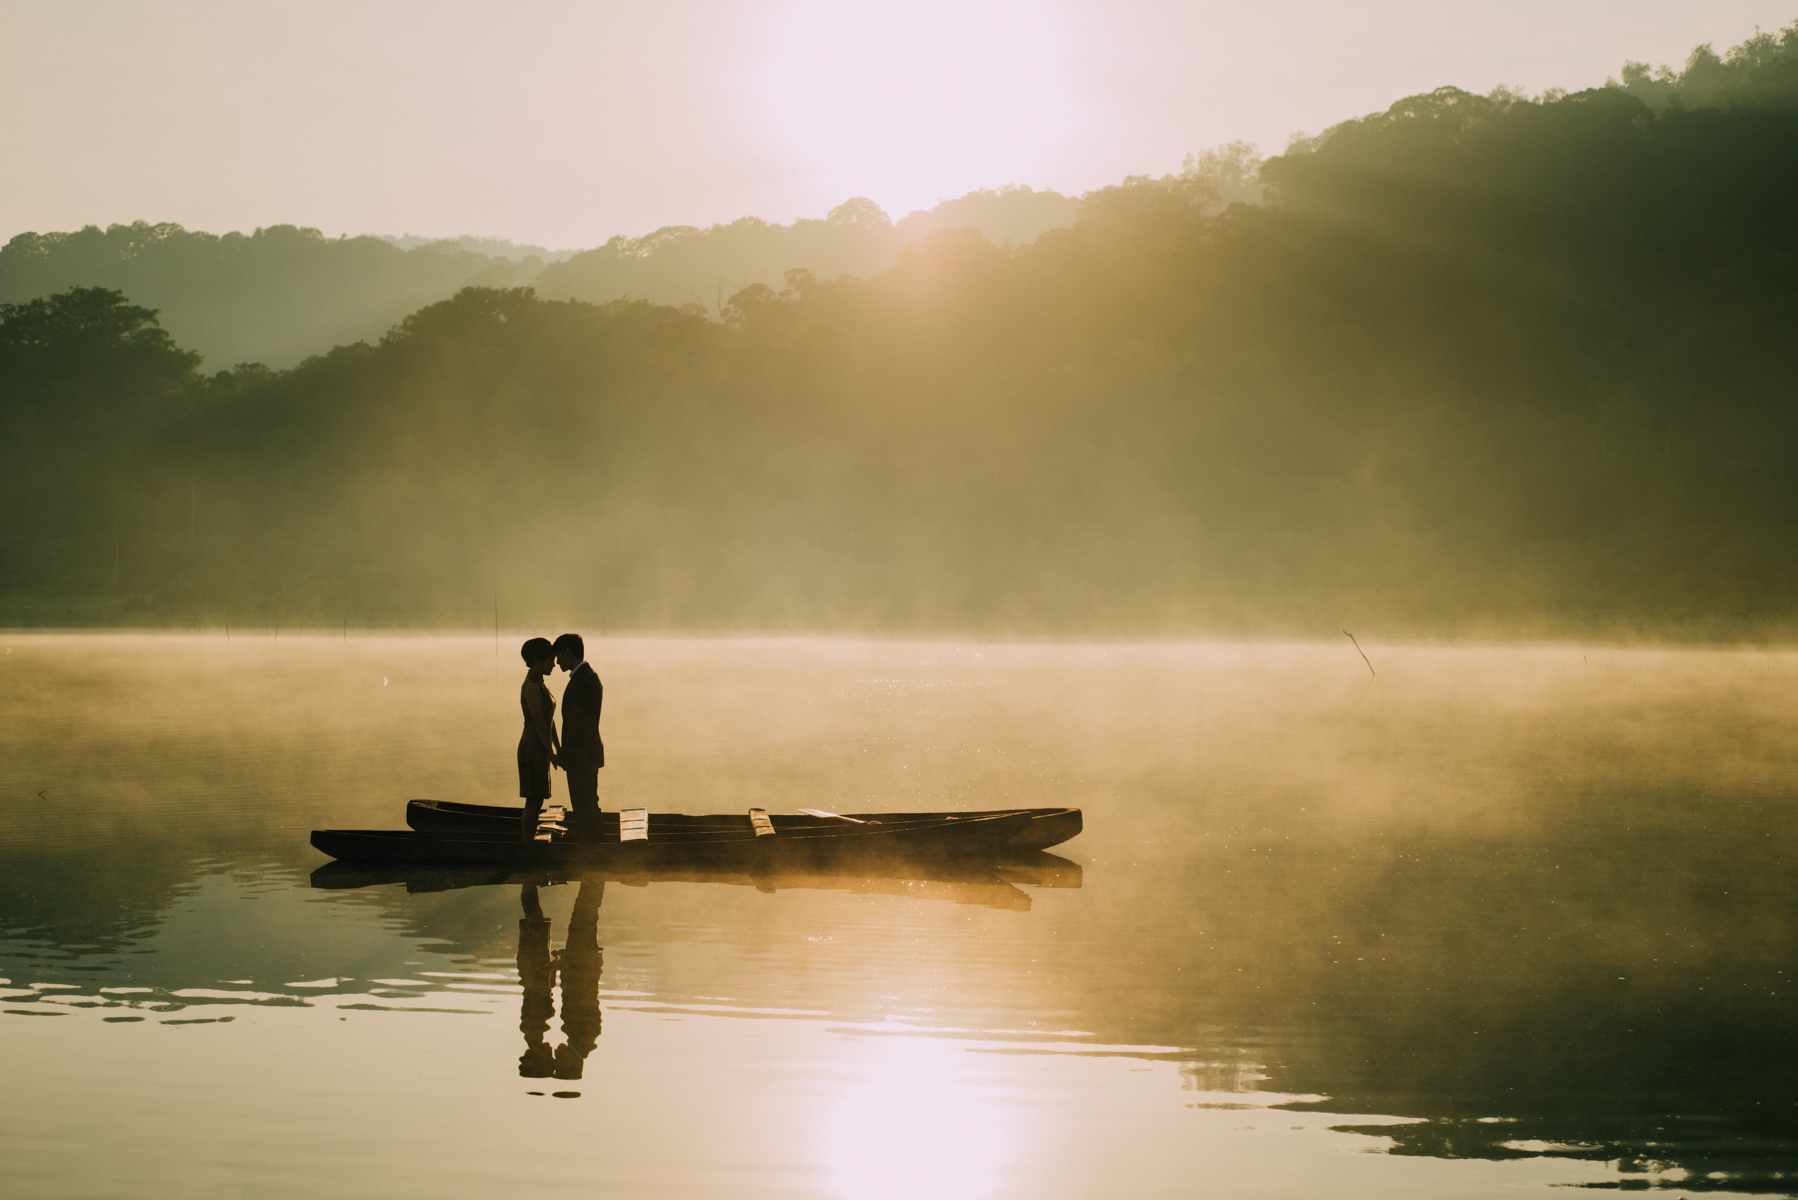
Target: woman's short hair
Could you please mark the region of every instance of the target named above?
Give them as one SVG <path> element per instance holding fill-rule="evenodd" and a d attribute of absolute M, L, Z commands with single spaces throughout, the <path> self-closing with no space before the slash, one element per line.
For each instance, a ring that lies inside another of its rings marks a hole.
<path fill-rule="evenodd" d="M 521 656 L 527 665 L 532 665 L 554 655 L 554 645 L 544 637 L 535 637 L 523 643 L 521 650 Z"/>

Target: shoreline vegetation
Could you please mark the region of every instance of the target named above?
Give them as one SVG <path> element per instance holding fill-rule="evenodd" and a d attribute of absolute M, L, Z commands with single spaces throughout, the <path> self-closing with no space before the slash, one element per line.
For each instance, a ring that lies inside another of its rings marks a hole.
<path fill-rule="evenodd" d="M 1798 23 L 1718 54 L 1701 46 L 1680 70 L 1626 63 L 1619 79 L 1579 93 L 1434 90 L 1261 157 L 1241 144 L 1192 157 L 1179 175 L 1132 178 L 1074 200 L 1028 189 L 976 194 L 895 223 L 865 199 L 791 227 L 755 222 L 621 239 L 556 263 L 487 256 L 456 243 L 401 247 L 276 230 L 220 238 L 152 225 L 13 238 L 1 252 L 0 370 L 0 627 L 185 627 L 283 611 L 314 628 L 485 627 L 579 614 L 593 628 L 879 635 L 1223 637 L 1630 638 L 1721 643 L 1793 639 L 1798 578 L 1798 381 L 1787 350 L 1798 323 Z M 145 296 L 180 276 L 221 318 L 204 338 L 296 348 L 299 335 L 324 337 L 298 366 L 215 369 L 163 328 Z M 374 320 L 389 332 L 327 349 L 335 333 Z M 713 294 L 679 300 L 665 290 L 709 275 Z M 370 280 L 362 309 L 344 306 L 344 283 Z"/>

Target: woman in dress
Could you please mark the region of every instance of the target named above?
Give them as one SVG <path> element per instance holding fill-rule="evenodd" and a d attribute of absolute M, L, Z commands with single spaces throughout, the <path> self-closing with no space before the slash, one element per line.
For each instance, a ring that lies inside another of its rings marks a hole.
<path fill-rule="evenodd" d="M 556 703 L 543 681 L 556 664 L 553 644 L 541 637 L 526 641 L 521 648 L 521 655 L 528 668 L 520 693 L 523 722 L 517 753 L 521 798 L 525 801 L 521 824 L 522 840 L 527 841 L 534 839 L 543 803 L 551 796 L 550 767 L 560 765 L 560 749 L 553 721 Z"/>

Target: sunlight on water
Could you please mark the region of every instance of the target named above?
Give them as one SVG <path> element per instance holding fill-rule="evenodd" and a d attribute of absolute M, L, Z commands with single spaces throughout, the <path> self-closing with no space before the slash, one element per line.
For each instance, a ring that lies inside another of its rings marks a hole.
<path fill-rule="evenodd" d="M 983 1093 L 957 1050 L 938 1042 L 893 1038 L 876 1043 L 858 1078 L 836 1092 L 827 1104 L 821 1154 L 832 1186 L 844 1200 L 901 1200 L 922 1195 L 946 1200 L 982 1200 L 993 1193 L 1018 1148 L 1007 1144 L 1000 1105 Z"/>
<path fill-rule="evenodd" d="M 1765 651 L 1367 646 L 1378 681 L 1346 645 L 970 645 L 791 639 L 594 639 L 607 691 L 604 802 L 686 813 L 1080 805 L 1087 830 L 1050 854 L 954 868 L 668 875 L 612 868 L 576 880 L 328 863 L 306 844 L 312 827 L 399 827 L 407 796 L 505 803 L 512 788 L 517 683 L 491 638 L 258 636 L 6 636 L 0 679 L 0 1057 L 17 1103 L 0 1131 L 12 1196 L 594 1195 L 769 1198 L 1502 1195 L 1588 1185 L 1789 1193 L 1794 1175 L 1792 739 L 1798 655 Z"/>

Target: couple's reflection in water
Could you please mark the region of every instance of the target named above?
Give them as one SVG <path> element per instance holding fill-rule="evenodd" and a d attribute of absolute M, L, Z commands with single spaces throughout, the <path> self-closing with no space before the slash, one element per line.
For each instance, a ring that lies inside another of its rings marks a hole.
<path fill-rule="evenodd" d="M 597 929 L 606 880 L 600 869 L 572 877 L 535 873 L 520 875 L 508 869 L 337 861 L 317 868 L 310 877 L 313 888 L 340 890 L 403 885 L 406 896 L 425 896 L 493 886 L 520 887 L 515 960 L 522 992 L 520 1026 L 525 1048 L 518 1061 L 519 1075 L 527 1079 L 580 1080 L 602 1030 L 599 990 L 604 962 Z M 1067 860 L 1036 851 L 997 863 L 912 863 L 892 871 L 868 868 L 838 873 L 796 869 L 776 873 L 721 870 L 707 864 L 670 863 L 613 878 L 634 887 L 683 884 L 754 888 L 757 892 L 833 892 L 953 903 L 1009 912 L 1030 912 L 1033 900 L 1021 887 L 1076 889 L 1082 887 L 1082 868 Z M 419 932 L 476 950 L 487 936 L 459 922 L 472 910 L 452 907 L 407 914 Z M 570 882 L 578 883 L 563 947 L 555 950 L 553 920 L 544 911 L 540 889 Z M 560 1045 L 552 1036 L 559 1010 Z"/>
<path fill-rule="evenodd" d="M 518 935 L 517 967 L 523 992 L 520 1022 L 526 1048 L 519 1060 L 519 1075 L 534 1079 L 581 1080 L 586 1059 L 597 1045 L 602 1023 L 598 992 L 604 957 L 598 942 L 598 915 L 604 892 L 603 878 L 582 879 L 569 921 L 566 943 L 560 951 L 551 951 L 551 920 L 542 911 L 536 881 L 521 885 L 521 916 Z M 555 991 L 560 982 L 562 1045 L 549 1044 L 550 1023 L 556 1012 Z"/>

